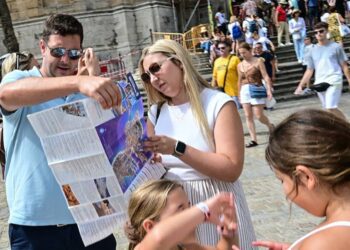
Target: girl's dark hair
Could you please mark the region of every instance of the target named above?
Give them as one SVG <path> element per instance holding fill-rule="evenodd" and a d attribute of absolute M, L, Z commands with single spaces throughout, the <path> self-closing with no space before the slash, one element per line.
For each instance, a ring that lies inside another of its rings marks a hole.
<path fill-rule="evenodd" d="M 70 35 L 79 35 L 80 39 L 80 44 L 84 43 L 83 42 L 83 28 L 81 23 L 74 17 L 70 15 L 62 14 L 54 14 L 49 17 L 45 22 L 44 30 L 42 35 L 45 42 L 48 42 L 50 35 L 59 35 L 63 36 Z"/>
<path fill-rule="evenodd" d="M 303 165 L 309 168 L 317 177 L 321 183 L 325 183 L 331 186 L 333 190 L 342 185 L 350 183 L 350 123 L 339 117 L 329 112 L 315 109 L 306 109 L 297 112 L 289 116 L 276 127 L 270 136 L 268 145 L 266 149 L 266 159 L 270 166 L 280 172 L 289 176 L 294 181 L 294 187 L 292 193 L 295 189 L 298 194 L 298 186 L 300 182 L 297 175 L 296 170 L 296 165 Z"/>

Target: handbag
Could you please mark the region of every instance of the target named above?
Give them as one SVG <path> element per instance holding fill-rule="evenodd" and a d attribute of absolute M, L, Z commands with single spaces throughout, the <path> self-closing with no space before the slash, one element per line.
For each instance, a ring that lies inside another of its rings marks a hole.
<path fill-rule="evenodd" d="M 226 66 L 226 69 L 224 78 L 224 82 L 223 87 L 217 87 L 217 91 L 218 90 L 225 93 L 226 78 L 227 78 L 228 69 L 230 62 L 230 61 L 232 57 L 232 55 L 230 55 L 228 62 Z"/>
<path fill-rule="evenodd" d="M 250 97 L 253 98 L 266 98 L 267 96 L 267 92 L 265 87 L 262 83 L 261 85 L 249 84 L 249 89 Z M 244 72 L 246 72 L 242 63 L 242 68 L 245 75 L 246 73 Z"/>
<path fill-rule="evenodd" d="M 350 34 L 350 29 L 346 24 L 342 24 L 339 19 L 339 14 L 337 14 L 337 18 L 339 26 L 339 30 L 341 38 L 342 37 L 344 37 Z"/>
<path fill-rule="evenodd" d="M 251 98 L 266 98 L 267 96 L 267 92 L 265 87 L 263 86 L 265 85 L 260 85 L 258 86 L 253 84 L 249 84 L 249 90 Z"/>
<path fill-rule="evenodd" d="M 301 33 L 300 32 L 296 32 L 292 34 L 293 39 L 298 40 L 302 39 L 301 38 Z"/>
<path fill-rule="evenodd" d="M 316 84 L 309 87 L 309 89 L 319 92 L 323 92 L 327 90 L 331 85 L 330 84 L 326 82 L 321 82 L 323 83 Z"/>

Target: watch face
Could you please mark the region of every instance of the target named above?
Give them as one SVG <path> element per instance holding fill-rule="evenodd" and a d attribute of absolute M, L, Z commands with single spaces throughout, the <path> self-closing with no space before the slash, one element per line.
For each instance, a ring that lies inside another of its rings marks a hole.
<path fill-rule="evenodd" d="M 185 153 L 186 145 L 186 144 L 180 141 L 178 141 L 176 147 L 176 149 L 175 149 L 177 153 L 182 155 L 183 154 Z"/>

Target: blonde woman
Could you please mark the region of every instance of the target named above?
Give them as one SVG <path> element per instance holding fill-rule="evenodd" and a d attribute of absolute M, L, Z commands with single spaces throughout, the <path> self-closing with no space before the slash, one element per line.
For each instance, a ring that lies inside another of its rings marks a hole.
<path fill-rule="evenodd" d="M 190 207 L 188 198 L 182 187 L 179 183 L 168 180 L 159 180 L 145 183 L 133 192 L 129 202 L 128 211 L 129 220 L 126 224 L 125 229 L 126 235 L 129 241 L 129 250 L 179 250 L 183 249 L 190 250 L 228 250 L 237 249 L 233 244 L 237 243 L 234 202 L 232 194 L 226 193 L 221 193 L 210 199 Z M 195 237 L 195 230 L 196 226 L 205 222 L 219 226 L 221 237 L 216 247 L 204 246 L 199 244 Z"/>
<path fill-rule="evenodd" d="M 200 76 L 191 63 L 191 59 L 187 51 L 178 42 L 167 40 L 158 40 L 155 44 L 144 49 L 139 64 L 139 70 L 151 105 L 148 115 L 148 129 L 149 139 L 143 143 L 146 150 L 150 150 L 156 153 L 156 160 L 160 160 L 168 170 L 164 178 L 178 180 L 183 186 L 192 204 L 205 200 L 219 192 L 233 192 L 236 198 L 240 244 L 241 249 L 251 249 L 251 242 L 255 237 L 254 231 L 242 187 L 238 179 L 242 171 L 244 152 L 242 125 L 237 110 L 233 101 L 229 96 L 216 90 L 211 89 L 209 84 Z M 215 245 L 219 238 L 215 227 L 208 224 L 199 226 L 198 235 L 200 243 L 207 245 Z"/>
<path fill-rule="evenodd" d="M 240 23 L 235 15 L 232 15 L 230 18 L 230 22 L 228 25 L 228 30 L 230 34 L 230 36 L 232 40 L 232 49 L 233 53 L 237 54 L 238 52 L 238 47 L 240 42 L 243 41 L 244 41 L 244 34 L 241 26 Z"/>
<path fill-rule="evenodd" d="M 3 77 L 8 73 L 13 71 L 14 70 L 29 70 L 33 68 L 34 66 L 39 67 L 39 65 L 38 61 L 34 58 L 33 54 L 26 52 L 14 52 L 16 53 L 12 53 L 8 54 L 4 60 L 1 65 L 1 76 Z"/>

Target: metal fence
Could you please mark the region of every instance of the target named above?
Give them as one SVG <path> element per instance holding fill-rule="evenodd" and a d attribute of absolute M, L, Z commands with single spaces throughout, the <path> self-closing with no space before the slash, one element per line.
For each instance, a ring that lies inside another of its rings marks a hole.
<path fill-rule="evenodd" d="M 126 79 L 126 69 L 125 64 L 121 57 L 117 58 L 111 58 L 113 59 L 106 60 L 99 62 L 101 74 L 101 76 L 108 77 L 113 78 L 111 79 L 119 80 Z"/>
<path fill-rule="evenodd" d="M 201 40 L 202 41 L 203 37 L 201 36 L 201 32 L 205 30 L 206 30 L 209 37 L 211 33 L 212 34 L 210 26 L 210 24 L 201 24 L 191 28 L 190 30 L 184 33 L 178 33 L 156 32 L 151 32 L 152 34 L 152 41 L 154 42 L 160 39 L 166 39 L 173 40 L 179 43 L 189 51 L 195 53 L 201 52 L 200 45 Z"/>

